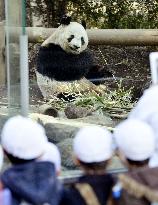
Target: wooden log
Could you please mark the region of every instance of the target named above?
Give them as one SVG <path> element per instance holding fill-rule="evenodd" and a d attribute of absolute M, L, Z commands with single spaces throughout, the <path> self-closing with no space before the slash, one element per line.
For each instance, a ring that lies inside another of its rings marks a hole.
<path fill-rule="evenodd" d="M 133 46 L 137 45 L 141 46 L 150 45 L 158 45 L 158 29 L 100 29 L 96 30 L 92 29 L 94 30 L 88 30 L 88 33 L 90 44 L 97 45 L 122 45 Z"/>
<path fill-rule="evenodd" d="M 123 45 L 132 46 L 136 45 L 140 46 L 153 45 L 158 45 L 158 29 L 87 29 L 87 31 L 89 39 L 89 43 L 92 45 Z M 32 27 L 31 27 L 26 28 L 29 39 L 29 42 L 33 42 L 35 43 L 44 41 L 47 38 L 55 31 L 55 28 Z M 18 36 L 18 28 L 17 28 L 12 27 L 11 30 L 12 36 L 13 36 L 15 40 Z"/>

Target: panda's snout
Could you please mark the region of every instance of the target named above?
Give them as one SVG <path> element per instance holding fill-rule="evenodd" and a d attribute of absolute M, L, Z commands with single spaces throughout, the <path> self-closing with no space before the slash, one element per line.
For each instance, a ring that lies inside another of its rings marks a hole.
<path fill-rule="evenodd" d="M 69 46 L 71 50 L 75 52 L 79 52 L 79 49 L 82 47 L 75 45 L 71 46 L 73 45 Z"/>
<path fill-rule="evenodd" d="M 80 46 L 74 45 L 73 46 L 76 50 L 80 48 Z"/>

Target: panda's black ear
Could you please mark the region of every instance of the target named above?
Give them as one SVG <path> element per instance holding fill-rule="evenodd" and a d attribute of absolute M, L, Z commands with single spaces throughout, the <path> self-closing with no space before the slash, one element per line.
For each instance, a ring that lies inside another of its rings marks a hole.
<path fill-rule="evenodd" d="M 82 26 L 86 29 L 86 21 L 84 20 L 81 21 Z"/>
<path fill-rule="evenodd" d="M 60 24 L 65 25 L 69 25 L 71 21 L 71 17 L 67 15 L 64 15 L 61 19 Z"/>

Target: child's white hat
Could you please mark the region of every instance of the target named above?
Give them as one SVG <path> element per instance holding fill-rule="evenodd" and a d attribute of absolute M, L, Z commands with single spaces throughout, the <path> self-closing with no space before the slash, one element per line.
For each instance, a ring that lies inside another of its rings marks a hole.
<path fill-rule="evenodd" d="M 1 136 L 1 140 L 2 146 L 7 152 L 15 157 L 19 157 L 18 158 L 27 160 L 36 158 L 43 154 L 45 147 L 47 143 L 47 137 L 46 137 L 44 128 L 41 125 L 34 121 L 28 118 L 20 116 L 16 116 L 11 118 L 5 123 L 5 124 L 2 130 Z"/>
<path fill-rule="evenodd" d="M 155 149 L 155 137 L 154 133 L 152 129 L 147 123 L 140 121 L 136 119 L 128 119 L 119 124 L 116 128 L 114 132 L 114 137 L 116 141 L 116 143 L 119 149 L 122 151 L 126 158 L 131 159 L 129 160 L 140 161 L 145 160 L 151 157 Z"/>
<path fill-rule="evenodd" d="M 151 114 L 158 110 L 158 85 L 154 85 L 147 89 L 146 89 L 136 105 L 129 114 L 128 118 L 135 118 L 148 122 L 149 119 Z"/>
<path fill-rule="evenodd" d="M 48 161 L 54 163 L 55 167 L 55 168 L 57 172 L 61 170 L 61 158 L 59 150 L 56 145 L 55 145 L 52 143 L 48 142 L 46 146 L 46 148 L 44 154 L 38 159 L 41 161 Z"/>
<path fill-rule="evenodd" d="M 101 162 L 110 159 L 110 158 L 112 155 L 112 137 L 111 133 L 107 130 L 98 126 L 88 126 L 90 127 L 86 127 L 79 130 L 74 139 L 73 146 L 74 153 L 78 159 L 84 162 L 88 163 L 97 162 Z"/>

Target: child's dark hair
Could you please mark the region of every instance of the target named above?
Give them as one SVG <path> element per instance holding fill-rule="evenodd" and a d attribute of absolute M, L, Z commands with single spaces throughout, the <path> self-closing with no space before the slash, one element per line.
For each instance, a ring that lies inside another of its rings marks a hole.
<path fill-rule="evenodd" d="M 30 162 L 35 160 L 36 159 L 31 159 L 27 160 L 16 157 L 15 157 L 4 150 L 5 153 L 11 163 L 16 165 L 25 163 Z"/>
<path fill-rule="evenodd" d="M 100 162 L 85 163 L 85 162 L 79 160 L 80 165 L 87 170 L 100 171 L 105 171 L 106 167 L 108 163 L 108 160 L 107 160 Z"/>
<path fill-rule="evenodd" d="M 149 162 L 149 158 L 145 160 L 139 161 L 137 161 L 131 160 L 127 158 L 127 160 L 130 165 L 137 166 L 139 167 L 140 165 L 140 167 L 143 166 L 147 165 Z"/>

